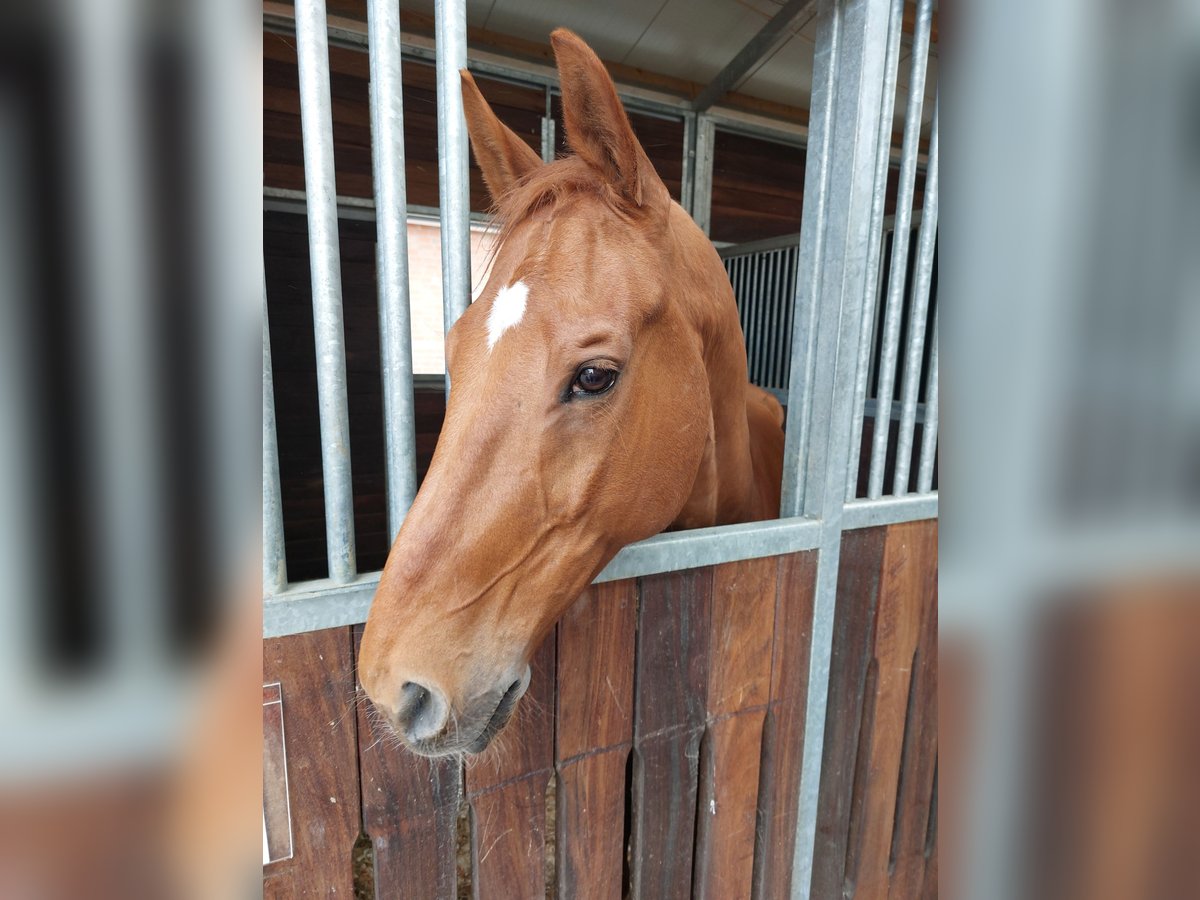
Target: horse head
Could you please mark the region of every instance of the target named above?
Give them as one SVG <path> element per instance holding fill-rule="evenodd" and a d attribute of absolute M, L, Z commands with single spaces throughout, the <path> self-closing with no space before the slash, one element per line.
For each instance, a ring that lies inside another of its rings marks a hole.
<path fill-rule="evenodd" d="M 708 240 L 670 196 L 636 137 L 604 65 L 581 39 L 561 29 L 552 36 L 561 82 L 564 121 L 571 155 L 548 164 L 495 116 L 468 73 L 462 72 L 463 100 L 472 147 L 494 201 L 501 228 L 487 284 L 446 337 L 451 389 L 446 415 L 431 466 L 390 553 L 363 634 L 359 667 L 362 686 L 411 750 L 427 755 L 481 751 L 505 723 L 529 681 L 529 659 L 548 631 L 621 547 L 666 529 L 769 516 L 754 498 L 746 420 L 746 363 L 734 301 L 722 264 Z"/>

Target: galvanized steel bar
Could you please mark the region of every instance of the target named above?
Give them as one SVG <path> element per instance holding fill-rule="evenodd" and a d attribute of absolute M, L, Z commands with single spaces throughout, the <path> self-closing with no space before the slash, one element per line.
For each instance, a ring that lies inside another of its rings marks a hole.
<path fill-rule="evenodd" d="M 762 363 L 760 384 L 770 387 L 774 387 L 773 371 L 775 360 L 774 346 L 779 327 L 778 311 L 782 305 L 779 298 L 783 282 L 781 271 L 782 253 L 778 250 L 769 253 L 771 264 L 771 284 L 768 296 L 767 321 L 761 353 Z"/>
<path fill-rule="evenodd" d="M 872 527 L 933 518 L 938 516 L 939 497 L 935 492 L 924 494 L 912 494 L 901 497 L 887 497 L 876 500 L 856 500 L 846 505 L 842 520 L 843 531 L 859 528 Z"/>
<path fill-rule="evenodd" d="M 463 110 L 459 70 L 467 68 L 466 17 L 466 0 L 435 0 L 435 19 L 438 146 L 443 304 L 443 318 L 446 335 L 469 304 L 471 293 L 470 275 L 469 188 L 468 138 Z M 447 371 L 446 386 L 448 395 L 451 383 Z"/>
<path fill-rule="evenodd" d="M 167 482 L 160 454 L 164 432 L 163 379 L 157 376 L 158 348 L 149 270 L 140 258 L 150 239 L 145 171 L 149 119 L 143 103 L 139 9 L 131 0 L 108 3 L 73 3 L 67 29 L 71 108 L 78 116 L 78 139 L 67 151 L 81 190 L 74 210 L 87 278 L 82 280 L 81 321 L 63 324 L 77 330 L 82 344 L 83 429 L 88 441 L 77 448 L 84 470 L 86 526 L 96 537 L 96 565 L 87 577 L 96 590 L 98 635 L 106 652 L 89 674 L 101 684 L 136 684 L 162 677 L 170 656 L 164 595 L 168 585 L 166 508 L 159 497 Z"/>
<path fill-rule="evenodd" d="M 749 353 L 750 361 L 751 380 L 757 382 L 757 372 L 761 358 L 761 347 L 762 323 L 765 303 L 764 296 L 768 286 L 767 281 L 766 260 L 765 256 L 760 254 L 750 258 L 750 264 L 754 273 L 752 294 L 753 298 L 753 315 L 751 323 L 752 338 Z"/>
<path fill-rule="evenodd" d="M 818 18 L 804 203 L 796 297 L 811 302 L 811 309 L 798 309 L 793 336 L 782 516 L 803 516 L 821 521 L 822 534 L 815 581 L 812 630 L 791 890 L 793 899 L 811 897 L 819 786 L 821 778 L 845 492 L 857 358 L 866 284 L 862 242 L 869 232 L 886 51 L 888 8 L 887 0 L 822 0 Z"/>
<path fill-rule="evenodd" d="M 315 338 L 325 507 L 327 556 L 330 577 L 336 581 L 349 581 L 356 574 L 356 562 L 341 284 L 325 5 L 324 0 L 298 0 L 296 7 L 297 48 Z"/>
<path fill-rule="evenodd" d="M 864 409 L 871 359 L 873 324 L 878 302 L 884 230 L 884 221 L 899 55 L 905 0 L 892 0 L 889 16 L 883 90 L 873 191 L 871 222 L 867 248 L 867 295 L 864 299 L 854 397 L 853 428 L 850 446 L 850 459 L 847 468 L 846 499 L 851 501 L 856 493 L 864 422 Z"/>
<path fill-rule="evenodd" d="M 389 543 L 395 539 L 417 489 L 410 298 L 408 262 L 406 176 L 403 119 L 399 6 L 388 0 L 369 0 L 367 9 L 369 34 L 370 94 L 375 195 L 379 314 L 385 441 L 385 462 Z"/>
<path fill-rule="evenodd" d="M 701 113 L 696 119 L 695 158 L 693 196 L 691 214 L 696 223 L 707 236 L 710 232 L 711 222 L 711 199 L 714 157 L 715 127 L 711 118 Z"/>
<path fill-rule="evenodd" d="M 814 549 L 822 536 L 820 523 L 803 519 L 767 521 L 663 533 L 623 548 L 594 580 L 599 583 L 740 560 L 775 556 Z M 364 621 L 379 580 L 379 572 L 360 576 L 347 584 L 340 585 L 324 580 L 294 585 L 283 593 L 265 600 L 263 634 L 265 638 L 356 624 Z"/>
<path fill-rule="evenodd" d="M 262 415 L 263 451 L 263 596 L 271 596 L 286 590 L 287 580 L 279 463 L 267 303 L 264 284 L 262 319 L 263 337 L 263 407 Z"/>
<path fill-rule="evenodd" d="M 781 282 L 777 295 L 778 321 L 772 345 L 772 365 L 771 386 L 777 389 L 786 390 L 783 358 L 785 353 L 789 322 L 788 318 L 793 294 L 794 272 L 794 251 L 790 248 L 786 248 L 781 251 Z"/>
<path fill-rule="evenodd" d="M 938 105 L 935 99 L 931 131 L 928 166 L 920 230 L 906 345 L 907 350 L 901 388 L 901 411 L 897 447 L 893 493 L 900 497 L 908 492 L 909 476 L 923 356 L 938 220 Z"/>
<path fill-rule="evenodd" d="M 919 0 L 911 58 L 912 62 L 896 206 L 896 217 L 880 359 L 877 398 L 882 407 L 892 402 L 901 318 L 904 299 L 912 211 L 931 26 L 932 0 Z M 873 499 L 882 496 L 885 473 L 886 451 L 890 428 L 890 418 L 881 421 L 877 417 L 873 435 L 867 497 Z"/>
<path fill-rule="evenodd" d="M 681 196 L 679 202 L 686 212 L 691 214 L 693 205 L 693 197 L 695 180 L 696 134 L 696 115 L 692 113 L 686 113 L 683 118 L 684 127 L 682 157 Z"/>
<path fill-rule="evenodd" d="M 921 494 L 927 493 L 931 490 L 935 463 L 938 434 L 938 310 L 935 306 L 929 362 L 926 383 L 926 401 L 918 473 L 917 491 Z"/>

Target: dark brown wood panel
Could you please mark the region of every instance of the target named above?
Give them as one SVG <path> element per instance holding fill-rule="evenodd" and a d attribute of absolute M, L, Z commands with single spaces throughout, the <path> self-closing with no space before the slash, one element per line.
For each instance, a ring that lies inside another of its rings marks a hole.
<path fill-rule="evenodd" d="M 263 867 L 263 894 L 271 898 L 353 896 L 352 848 L 359 833 L 360 808 L 358 788 L 357 723 L 353 708 L 354 684 L 350 628 L 338 628 L 263 641 L 263 683 L 279 682 L 282 701 L 293 848 L 293 857 Z"/>
<path fill-rule="evenodd" d="M 700 797 L 697 824 L 694 896 L 705 898 L 748 897 L 751 889 L 763 726 L 770 690 L 778 563 L 774 557 L 723 564 L 714 568 L 707 702 L 708 729 L 701 753 Z"/>
<path fill-rule="evenodd" d="M 892 871 L 889 897 L 901 900 L 919 896 L 925 876 L 927 846 L 930 835 L 931 800 L 933 796 L 938 754 L 937 682 L 938 678 L 938 594 L 935 574 L 922 599 L 920 634 L 914 658 L 897 801 L 896 830 L 892 836 Z M 934 547 L 937 539 L 937 522 L 920 523 L 932 531 Z"/>
<path fill-rule="evenodd" d="M 846 873 L 856 886 L 855 898 L 887 897 L 889 887 L 893 829 L 897 811 L 896 804 L 909 703 L 909 689 L 923 611 L 927 610 L 936 575 L 936 523 L 921 520 L 887 527 L 872 652 L 876 671 L 873 721 L 870 726 L 869 755 L 862 786 L 861 843 L 857 869 Z M 927 805 L 927 792 L 919 804 Z M 868 742 L 860 742 L 860 747 L 868 748 Z"/>
<path fill-rule="evenodd" d="M 705 722 L 712 579 L 712 568 L 647 577 L 641 580 L 636 674 L 634 792 L 631 857 L 632 897 L 647 900 L 690 897 L 691 889 L 698 769 L 699 745 Z"/>
<path fill-rule="evenodd" d="M 592 586 L 558 624 L 558 685 L 556 711 L 558 776 L 557 791 L 557 866 L 559 895 L 564 898 L 620 900 L 625 862 L 626 769 L 633 734 L 634 684 L 634 653 L 637 609 L 637 582 L 633 579 Z"/>
<path fill-rule="evenodd" d="M 371 841 L 374 854 L 374 884 L 377 898 L 404 897 L 456 900 L 457 882 L 455 865 L 456 823 L 462 792 L 462 764 L 454 758 L 433 760 L 417 756 L 402 747 L 388 726 L 377 720 L 360 690 L 359 717 L 363 829 Z M 362 631 L 361 625 L 355 629 L 356 654 Z"/>
<path fill-rule="evenodd" d="M 474 896 L 478 898 L 505 897 L 539 897 L 545 894 L 546 788 L 553 770 L 554 752 L 555 635 L 553 631 L 532 657 L 530 686 L 504 732 L 495 739 L 489 749 L 466 767 L 467 796 L 471 807 L 471 852 Z"/>
<path fill-rule="evenodd" d="M 774 618 L 775 629 L 771 659 L 770 701 L 763 734 L 752 896 L 763 900 L 789 896 L 795 836 L 799 779 L 803 749 L 817 553 L 806 551 L 777 558 L 778 585 Z"/>
<path fill-rule="evenodd" d="M 878 598 L 885 528 L 853 530 L 843 537 L 840 559 L 837 606 L 835 616 L 829 692 L 824 743 L 824 759 L 818 804 L 818 817 L 812 890 L 814 896 L 840 896 L 845 879 L 855 772 L 868 667 L 871 658 L 870 647 Z"/>

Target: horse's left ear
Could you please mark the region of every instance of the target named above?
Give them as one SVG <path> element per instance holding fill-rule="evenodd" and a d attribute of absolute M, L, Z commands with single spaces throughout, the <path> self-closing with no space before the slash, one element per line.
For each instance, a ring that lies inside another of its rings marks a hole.
<path fill-rule="evenodd" d="M 524 176 L 542 165 L 541 157 L 510 129 L 501 122 L 483 96 L 470 73 L 464 69 L 460 71 L 464 112 L 471 144 L 492 198 L 497 201 Z"/>
<path fill-rule="evenodd" d="M 634 133 L 610 75 L 593 50 L 573 32 L 560 27 L 551 34 L 560 80 L 567 141 L 572 150 L 598 171 L 619 195 L 634 206 L 646 208 L 665 208 L 670 202 L 669 192 L 655 171 Z"/>

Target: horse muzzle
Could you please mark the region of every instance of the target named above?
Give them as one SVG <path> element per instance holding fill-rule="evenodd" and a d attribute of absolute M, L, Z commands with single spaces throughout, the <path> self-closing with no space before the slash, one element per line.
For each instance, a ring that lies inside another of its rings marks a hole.
<path fill-rule="evenodd" d="M 531 673 L 527 665 L 518 678 L 501 680 L 500 684 L 471 699 L 458 711 L 438 686 L 411 680 L 403 682 L 393 706 L 373 697 L 373 701 L 385 720 L 413 753 L 428 757 L 482 752 L 508 722 L 518 702 L 528 688 Z"/>

